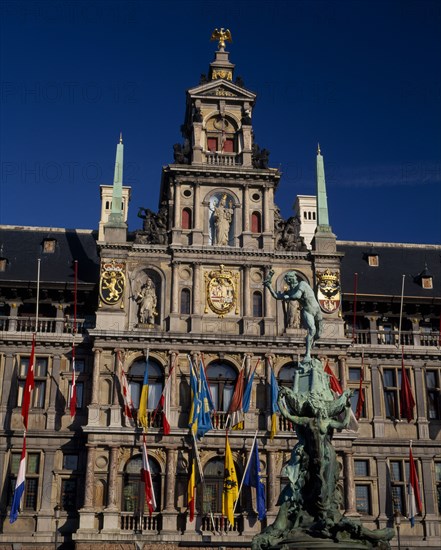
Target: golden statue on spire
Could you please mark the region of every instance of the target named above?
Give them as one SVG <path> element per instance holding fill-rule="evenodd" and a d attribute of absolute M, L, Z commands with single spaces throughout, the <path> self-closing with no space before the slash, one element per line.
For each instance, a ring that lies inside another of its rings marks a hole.
<path fill-rule="evenodd" d="M 219 50 L 223 51 L 225 47 L 225 42 L 229 42 L 232 43 L 232 37 L 231 33 L 229 29 L 224 30 L 224 27 L 219 30 L 216 28 L 213 32 L 211 36 L 211 41 L 219 41 L 219 42 L 218 46 Z"/>

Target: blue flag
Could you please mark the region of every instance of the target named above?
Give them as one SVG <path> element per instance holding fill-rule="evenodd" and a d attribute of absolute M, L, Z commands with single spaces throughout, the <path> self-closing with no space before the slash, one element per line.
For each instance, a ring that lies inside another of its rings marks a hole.
<path fill-rule="evenodd" d="M 204 369 L 203 365 L 201 363 L 200 372 L 199 389 L 198 396 L 199 406 L 197 428 L 197 436 L 200 440 L 204 436 L 206 432 L 213 428 L 211 415 L 214 410 L 214 407 Z"/>
<path fill-rule="evenodd" d="M 242 405 L 242 409 L 244 413 L 247 413 L 249 410 L 251 398 L 251 394 L 253 383 L 255 373 L 254 369 L 247 380 L 243 395 Z"/>
<path fill-rule="evenodd" d="M 256 488 L 256 501 L 258 518 L 261 522 L 266 516 L 265 493 L 265 488 L 260 477 L 260 463 L 258 449 L 257 438 L 252 451 L 252 456 L 244 478 L 244 484 L 248 486 Z"/>
<path fill-rule="evenodd" d="M 271 430 L 270 439 L 274 438 L 277 432 L 277 417 L 276 413 L 279 412 L 279 409 L 277 401 L 278 395 L 278 384 L 276 379 L 274 373 L 273 369 L 271 368 L 271 425 Z"/>

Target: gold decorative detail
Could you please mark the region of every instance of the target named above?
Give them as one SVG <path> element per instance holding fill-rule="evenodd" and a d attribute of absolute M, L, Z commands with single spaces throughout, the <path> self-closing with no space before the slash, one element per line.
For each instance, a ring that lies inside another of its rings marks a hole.
<path fill-rule="evenodd" d="M 331 272 L 329 268 L 322 272 L 317 272 L 317 285 L 318 283 L 317 297 L 322 310 L 326 313 L 333 313 L 339 308 L 341 299 L 340 292 L 339 272 Z"/>
<path fill-rule="evenodd" d="M 231 70 L 223 69 L 213 69 L 212 74 L 212 80 L 221 79 L 232 81 L 232 72 Z"/>
<path fill-rule="evenodd" d="M 218 49 L 222 51 L 225 47 L 225 42 L 229 42 L 232 43 L 232 36 L 230 31 L 231 30 L 222 28 L 218 29 L 216 28 L 212 33 L 210 40 L 213 41 L 218 41 Z"/>
<path fill-rule="evenodd" d="M 123 296 L 125 288 L 125 263 L 114 259 L 101 264 L 101 273 L 99 289 L 100 298 L 103 303 L 109 305 L 114 305 L 118 303 Z M 123 302 L 121 302 L 121 309 L 125 308 Z"/>
<path fill-rule="evenodd" d="M 225 270 L 223 265 L 220 265 L 220 271 L 205 272 L 206 290 L 206 302 L 205 313 L 209 313 L 209 308 L 221 318 L 230 312 L 235 308 L 235 314 L 239 314 L 239 309 L 237 297 L 238 293 L 238 282 L 239 274 L 231 271 Z"/>

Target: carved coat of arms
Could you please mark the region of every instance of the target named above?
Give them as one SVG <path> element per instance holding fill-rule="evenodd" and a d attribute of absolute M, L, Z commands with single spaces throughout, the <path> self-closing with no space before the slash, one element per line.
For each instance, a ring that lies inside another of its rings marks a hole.
<path fill-rule="evenodd" d="M 236 314 L 239 314 L 237 297 L 238 287 L 238 274 L 228 270 L 224 270 L 224 266 L 222 264 L 219 271 L 214 270 L 205 273 L 206 289 L 206 302 L 205 313 L 209 313 L 209 309 L 221 317 L 223 317 L 234 309 Z"/>
<path fill-rule="evenodd" d="M 125 263 L 114 259 L 102 263 L 101 268 L 101 274 L 99 288 L 99 294 L 102 302 L 107 305 L 114 305 L 118 303 L 124 295 L 125 285 Z M 123 302 L 121 302 L 121 308 L 124 307 Z"/>
<path fill-rule="evenodd" d="M 339 276 L 338 272 L 331 272 L 329 268 L 322 272 L 317 272 L 317 298 L 322 310 L 326 313 L 333 313 L 339 308 L 341 300 L 340 285 Z"/>

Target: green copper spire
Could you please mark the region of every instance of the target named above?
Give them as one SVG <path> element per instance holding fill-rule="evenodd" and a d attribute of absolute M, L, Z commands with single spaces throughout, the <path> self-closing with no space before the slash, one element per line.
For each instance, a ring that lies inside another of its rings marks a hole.
<path fill-rule="evenodd" d="M 329 223 L 327 199 L 326 187 L 323 158 L 321 154 L 320 145 L 318 145 L 317 156 L 317 231 L 326 232 L 330 232 L 331 230 Z"/>
<path fill-rule="evenodd" d="M 124 147 L 121 132 L 119 144 L 117 144 L 115 166 L 112 199 L 112 203 L 111 214 L 110 212 L 108 223 L 113 226 L 121 224 L 124 224 L 124 220 L 122 206 L 122 197 L 123 175 L 123 151 Z"/>

